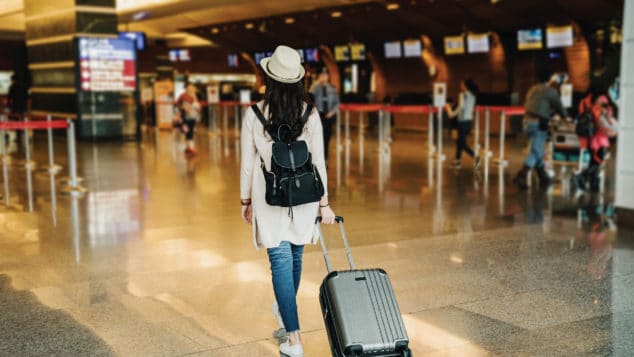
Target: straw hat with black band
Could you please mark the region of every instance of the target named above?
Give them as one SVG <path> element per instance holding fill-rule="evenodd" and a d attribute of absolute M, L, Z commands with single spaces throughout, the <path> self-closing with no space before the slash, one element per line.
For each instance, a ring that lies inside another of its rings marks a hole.
<path fill-rule="evenodd" d="M 261 60 L 260 65 L 265 73 L 271 78 L 276 81 L 283 83 L 291 84 L 299 82 L 305 76 L 305 70 L 301 63 L 300 55 L 297 51 L 287 46 L 280 45 L 282 46 L 278 46 L 271 57 L 267 57 Z"/>

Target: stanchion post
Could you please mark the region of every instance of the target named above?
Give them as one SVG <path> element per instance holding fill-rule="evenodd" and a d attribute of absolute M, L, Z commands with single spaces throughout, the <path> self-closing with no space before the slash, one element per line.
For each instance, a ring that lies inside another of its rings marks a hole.
<path fill-rule="evenodd" d="M 7 154 L 6 141 L 5 137 L 6 133 L 4 126 L 0 132 L 1 139 L 0 137 L 0 142 L 2 153 L 3 180 L 4 196 L 4 201 L 7 208 L 9 205 L 9 187 L 8 166 L 8 162 L 9 162 Z M 5 122 L 7 118 L 4 116 L 0 116 L 0 123 Z"/>
<path fill-rule="evenodd" d="M 68 125 L 67 132 L 68 158 L 69 178 L 69 186 L 67 192 L 72 195 L 76 195 L 84 193 L 85 189 L 79 186 L 78 182 L 77 173 L 77 165 L 75 133 L 75 126 L 73 121 L 69 117 L 67 120 Z"/>
<path fill-rule="evenodd" d="M 364 115 L 362 111 L 360 111 L 359 114 L 359 129 L 358 127 L 359 133 L 358 137 L 359 143 L 359 156 L 361 162 L 363 160 L 364 150 Z"/>
<path fill-rule="evenodd" d="M 429 105 L 428 126 L 428 155 L 431 156 L 433 155 L 435 151 L 434 142 L 434 122 L 433 124 L 434 111 L 433 106 Z"/>
<path fill-rule="evenodd" d="M 52 119 L 50 113 L 47 116 L 47 125 L 48 123 L 47 132 L 48 149 L 49 163 L 49 167 L 48 169 L 49 173 L 54 174 L 58 172 L 62 168 L 59 166 L 54 164 L 54 150 L 53 135 L 53 131 L 51 127 L 51 123 Z"/>
<path fill-rule="evenodd" d="M 476 155 L 480 156 L 480 145 L 479 141 L 480 125 L 480 111 L 476 109 L 473 110 L 475 110 L 474 133 L 474 139 L 475 143 L 474 144 Z"/>
<path fill-rule="evenodd" d="M 438 113 L 438 125 L 437 152 L 437 157 L 439 164 L 439 166 L 443 160 L 444 162 L 445 157 L 443 153 L 443 112 L 442 107 L 437 107 Z"/>
<path fill-rule="evenodd" d="M 335 126 L 336 125 L 336 138 L 337 152 L 337 156 L 343 149 L 341 139 L 341 111 L 338 107 L 337 111 L 336 120 Z"/>
<path fill-rule="evenodd" d="M 490 148 L 490 107 L 487 106 L 485 110 L 485 122 L 484 143 L 485 147 L 484 154 L 485 163 L 484 170 L 484 178 L 485 182 L 488 182 L 489 170 Z"/>
<path fill-rule="evenodd" d="M 500 166 L 505 167 L 507 163 L 506 164 L 505 157 L 505 144 L 506 118 L 506 114 L 505 110 L 502 110 L 500 116 L 500 128 L 499 155 L 497 160 L 497 164 Z"/>
<path fill-rule="evenodd" d="M 27 127 L 26 129 L 26 125 L 25 125 L 23 143 L 24 141 L 25 149 L 25 168 L 28 170 L 32 170 L 34 167 L 34 163 L 31 159 L 31 155 L 30 142 L 29 131 Z M 24 124 L 28 123 L 29 121 L 28 114 L 23 117 Z"/>
<path fill-rule="evenodd" d="M 350 144 L 351 146 L 350 131 L 350 110 L 347 110 L 345 114 L 345 124 L 344 122 L 345 128 L 345 140 L 346 150 L 349 150 Z"/>

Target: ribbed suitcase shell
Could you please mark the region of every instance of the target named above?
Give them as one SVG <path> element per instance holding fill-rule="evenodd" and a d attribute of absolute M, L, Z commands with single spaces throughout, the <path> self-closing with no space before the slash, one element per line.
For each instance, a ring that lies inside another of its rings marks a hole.
<path fill-rule="evenodd" d="M 353 270 L 334 272 L 330 273 L 323 281 L 320 291 L 320 301 L 333 356 L 408 356 L 408 339 L 388 275 L 383 269 L 370 269 L 368 270 Z"/>

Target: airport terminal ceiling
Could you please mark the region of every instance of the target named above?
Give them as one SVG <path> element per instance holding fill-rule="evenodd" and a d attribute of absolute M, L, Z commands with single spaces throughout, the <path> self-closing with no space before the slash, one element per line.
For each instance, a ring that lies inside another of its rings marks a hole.
<path fill-rule="evenodd" d="M 582 23 L 594 23 L 621 19 L 624 0 L 542 0 L 522 1 L 500 0 L 411 0 L 389 1 L 347 0 L 152 0 L 117 0 L 117 8 L 120 29 L 146 32 L 149 37 L 164 37 L 184 30 L 224 47 L 246 50 L 268 47 L 281 41 L 298 46 L 319 43 L 356 41 L 371 42 L 423 34 L 433 37 L 456 34 L 462 31 L 485 31 L 512 32 L 522 27 L 539 26 L 550 23 L 568 23 L 573 20 Z M 24 0 L 1 0 L 0 5 L 0 36 L 18 36 L 25 31 Z M 332 12 L 341 12 L 341 17 L 333 19 Z M 286 31 L 290 21 L 294 31 Z"/>

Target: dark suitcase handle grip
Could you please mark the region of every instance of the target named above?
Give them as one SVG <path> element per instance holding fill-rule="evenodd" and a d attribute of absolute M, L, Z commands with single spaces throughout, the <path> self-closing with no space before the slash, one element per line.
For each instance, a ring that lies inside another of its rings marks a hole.
<path fill-rule="evenodd" d="M 338 223 L 344 223 L 344 218 L 341 216 L 335 216 L 335 221 Z M 316 218 L 316 223 L 320 223 L 322 222 L 322 218 L 323 217 L 319 216 L 317 217 Z"/>

